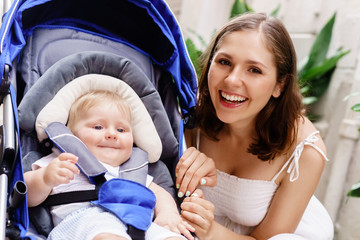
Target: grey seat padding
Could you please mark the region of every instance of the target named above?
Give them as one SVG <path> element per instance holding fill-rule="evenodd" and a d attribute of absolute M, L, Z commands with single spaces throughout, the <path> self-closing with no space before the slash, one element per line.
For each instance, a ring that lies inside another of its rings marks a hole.
<path fill-rule="evenodd" d="M 137 65 L 152 82 L 155 74 L 153 65 L 149 57 L 133 48 L 122 43 L 113 41 L 109 39 L 91 34 L 66 28 L 44 29 L 40 28 L 34 30 L 33 34 L 27 39 L 27 43 L 22 52 L 21 63 L 18 67 L 18 70 L 25 82 L 26 86 L 24 90 L 25 92 L 46 72 L 48 68 L 61 59 L 72 54 L 92 50 L 113 53 L 120 56 L 124 56 Z"/>

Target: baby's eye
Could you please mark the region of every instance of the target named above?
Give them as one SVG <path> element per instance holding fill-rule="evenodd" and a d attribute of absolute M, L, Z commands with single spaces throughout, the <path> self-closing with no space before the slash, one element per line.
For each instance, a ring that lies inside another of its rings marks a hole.
<path fill-rule="evenodd" d="M 103 126 L 98 125 L 94 126 L 94 129 L 99 130 L 103 129 L 102 128 L 102 127 Z"/>
<path fill-rule="evenodd" d="M 121 133 L 126 131 L 124 130 L 126 129 L 120 128 L 116 130 L 119 132 Z"/>
<path fill-rule="evenodd" d="M 253 73 L 260 74 L 263 72 L 259 69 L 257 68 L 250 68 L 249 71 Z"/>

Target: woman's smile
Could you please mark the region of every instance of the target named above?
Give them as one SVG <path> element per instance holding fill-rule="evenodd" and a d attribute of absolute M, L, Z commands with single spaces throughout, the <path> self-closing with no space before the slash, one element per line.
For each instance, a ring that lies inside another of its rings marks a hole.
<path fill-rule="evenodd" d="M 237 107 L 243 104 L 244 102 L 248 100 L 248 98 L 242 96 L 237 94 L 228 93 L 221 90 L 219 92 L 220 98 L 220 102 L 223 106 L 233 108 Z"/>

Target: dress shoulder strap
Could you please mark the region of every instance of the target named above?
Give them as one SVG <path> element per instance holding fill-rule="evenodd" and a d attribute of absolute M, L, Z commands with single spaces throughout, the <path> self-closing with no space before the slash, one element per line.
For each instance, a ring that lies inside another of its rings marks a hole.
<path fill-rule="evenodd" d="M 290 157 L 286 162 L 278 173 L 273 177 L 272 181 L 275 181 L 277 178 L 286 167 L 289 166 L 286 172 L 290 174 L 290 181 L 293 182 L 297 180 L 299 176 L 299 160 L 303 150 L 305 146 L 306 145 L 310 146 L 317 150 L 324 158 L 327 162 L 329 160 L 328 159 L 322 150 L 314 144 L 314 143 L 318 141 L 319 138 L 315 135 L 319 133 L 319 131 L 316 131 L 310 135 L 305 139 L 298 144 Z"/>

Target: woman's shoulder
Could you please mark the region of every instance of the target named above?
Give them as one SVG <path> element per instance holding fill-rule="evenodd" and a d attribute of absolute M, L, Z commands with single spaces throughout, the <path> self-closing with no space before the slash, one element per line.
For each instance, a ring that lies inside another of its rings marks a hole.
<path fill-rule="evenodd" d="M 318 158 L 323 160 L 325 155 L 326 157 L 326 148 L 323 140 L 319 132 L 314 125 L 307 117 L 304 117 L 299 120 L 298 125 L 298 127 L 297 146 L 302 145 L 307 145 L 316 146 L 307 148 L 305 152 L 307 152 L 306 155 L 313 155 L 315 154 L 320 157 Z"/>
<path fill-rule="evenodd" d="M 298 128 L 297 143 L 299 143 L 306 139 L 310 136 L 314 134 L 316 132 L 318 132 L 316 135 L 322 143 L 322 139 L 319 132 L 311 121 L 306 117 L 304 116 L 298 120 Z"/>

